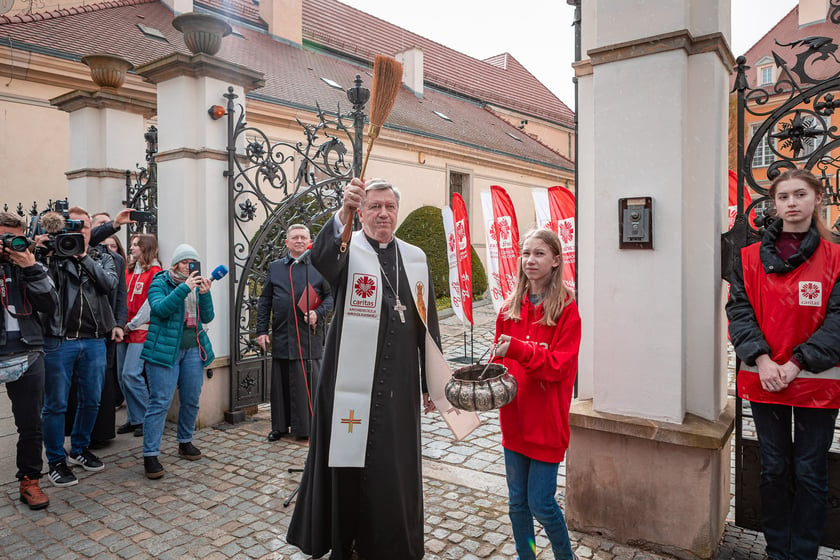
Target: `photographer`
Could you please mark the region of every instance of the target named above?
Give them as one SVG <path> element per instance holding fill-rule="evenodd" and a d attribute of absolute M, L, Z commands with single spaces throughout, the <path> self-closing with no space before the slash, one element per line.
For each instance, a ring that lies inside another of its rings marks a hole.
<path fill-rule="evenodd" d="M 41 217 L 41 224 L 47 232 L 79 229 L 80 238 L 61 238 L 64 234 L 56 235 L 49 244 L 49 252 L 45 257 L 50 275 L 57 286 L 59 305 L 57 312 L 45 318 L 46 382 L 43 415 L 44 444 L 49 465 L 49 479 L 57 487 L 76 485 L 78 480 L 66 464 L 77 465 L 91 472 L 103 471 L 105 465 L 89 449 L 91 434 L 99 408 L 106 366 L 105 338 L 111 336 L 115 321 L 109 296 L 117 288 L 118 279 L 113 258 L 109 252 L 89 248 L 91 219 L 88 212 L 78 206 L 67 210 L 67 225 L 55 223 L 64 219 L 59 213 L 48 213 Z M 75 375 L 78 386 L 78 403 L 73 426 L 69 455 L 64 450 L 64 416 L 67 410 L 70 387 Z M 68 251 L 66 246 L 75 246 L 75 251 Z"/>
<path fill-rule="evenodd" d="M 42 454 L 41 410 L 44 390 L 44 361 L 42 348 L 44 340 L 38 313 L 53 314 L 58 306 L 56 290 L 44 266 L 36 262 L 27 240 L 23 239 L 24 225 L 20 217 L 10 212 L 0 212 L 0 265 L 2 280 L 0 287 L 3 309 L 0 313 L 0 375 L 6 383 L 7 393 L 11 401 L 14 420 L 19 434 L 17 448 L 17 477 L 20 481 L 20 500 L 34 510 L 46 508 L 49 504 L 49 497 L 41 491 L 39 481 L 43 465 Z"/>

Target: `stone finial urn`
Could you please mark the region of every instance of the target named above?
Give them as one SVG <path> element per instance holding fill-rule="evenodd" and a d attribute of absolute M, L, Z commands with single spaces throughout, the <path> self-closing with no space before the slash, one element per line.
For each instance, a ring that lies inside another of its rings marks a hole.
<path fill-rule="evenodd" d="M 118 56 L 107 53 L 92 53 L 81 58 L 81 62 L 85 64 L 89 67 L 92 80 L 101 88 L 109 88 L 116 89 L 123 85 L 125 81 L 127 72 L 133 68 L 132 64 L 126 60 Z"/>
<path fill-rule="evenodd" d="M 214 55 L 220 50 L 222 38 L 233 32 L 231 26 L 221 17 L 209 14 L 191 12 L 175 17 L 172 23 L 173 27 L 184 34 L 184 41 L 187 47 L 192 53 Z"/>

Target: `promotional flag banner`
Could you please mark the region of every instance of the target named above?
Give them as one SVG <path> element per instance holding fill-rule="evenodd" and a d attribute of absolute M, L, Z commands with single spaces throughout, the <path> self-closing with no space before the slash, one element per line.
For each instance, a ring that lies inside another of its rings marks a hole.
<path fill-rule="evenodd" d="M 485 227 L 486 241 L 486 256 L 487 278 L 492 302 L 496 313 L 500 311 L 504 299 L 502 295 L 499 278 L 499 272 L 498 249 L 496 244 L 494 235 L 495 227 L 491 193 L 484 190 L 481 194 L 482 209 Z"/>
<path fill-rule="evenodd" d="M 735 219 L 737 215 L 737 174 L 733 171 L 729 169 L 729 183 L 728 206 L 728 226 L 727 230 L 731 229 L 734 224 Z M 744 208 L 746 209 L 752 201 L 748 188 L 745 188 L 744 193 Z M 751 218 L 755 219 L 755 210 L 751 214 Z"/>
<path fill-rule="evenodd" d="M 567 289 L 573 292 L 575 291 L 576 257 L 575 251 L 576 237 L 575 210 L 575 198 L 573 193 L 568 189 L 558 186 L 548 188 L 548 197 L 552 228 L 560 239 L 563 250 L 563 261 L 564 265 L 563 278 Z"/>
<path fill-rule="evenodd" d="M 518 226 L 513 205 L 507 192 L 501 186 L 493 185 L 491 189 L 494 223 L 493 238 L 498 250 L 499 274 L 499 283 L 503 299 L 507 299 L 515 288 L 520 255 Z"/>
<path fill-rule="evenodd" d="M 441 209 L 445 235 L 447 243 L 447 248 L 449 271 L 449 289 L 452 309 L 462 323 L 466 322 L 462 304 L 462 295 L 458 267 L 457 244 L 454 227 L 453 214 L 452 210 L 449 206 L 445 206 Z"/>
<path fill-rule="evenodd" d="M 457 256 L 457 267 L 461 292 L 461 303 L 464 316 L 469 323 L 473 325 L 472 302 L 472 251 L 468 218 L 465 204 L 461 195 L 453 192 L 452 201 L 452 206 Z"/>
<path fill-rule="evenodd" d="M 553 230 L 556 234 L 556 224 L 552 224 L 551 215 L 549 209 L 548 189 L 540 188 L 534 188 L 532 191 L 532 196 L 534 204 L 536 220 L 536 228 L 542 228 L 546 227 Z"/>

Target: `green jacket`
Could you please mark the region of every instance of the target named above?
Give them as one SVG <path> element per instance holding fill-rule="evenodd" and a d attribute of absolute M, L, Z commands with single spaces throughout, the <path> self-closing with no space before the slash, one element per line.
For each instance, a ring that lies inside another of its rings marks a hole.
<path fill-rule="evenodd" d="M 168 269 L 154 275 L 148 293 L 148 300 L 151 312 L 148 332 L 141 356 L 145 360 L 168 368 L 175 364 L 180 349 L 185 317 L 185 300 L 190 291 L 185 282 L 177 285 L 170 279 Z M 200 353 L 205 368 L 214 360 L 215 356 L 208 336 L 203 326 L 214 319 L 214 311 L 211 293 L 198 294 L 199 323 L 197 327 Z"/>

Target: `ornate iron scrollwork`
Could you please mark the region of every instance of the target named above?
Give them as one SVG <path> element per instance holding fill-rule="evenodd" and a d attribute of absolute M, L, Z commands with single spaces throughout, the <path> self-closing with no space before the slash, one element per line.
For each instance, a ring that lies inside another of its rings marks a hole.
<path fill-rule="evenodd" d="M 245 123 L 243 106 L 235 104 L 237 96 L 231 87 L 226 94 L 228 122 L 228 165 L 229 205 L 231 218 L 229 244 L 230 294 L 232 305 L 230 350 L 232 366 L 231 409 L 235 410 L 268 400 L 268 388 L 265 381 L 270 371 L 270 358 L 264 355 L 255 340 L 257 308 L 269 263 L 287 253 L 284 243 L 287 227 L 295 223 L 307 224 L 314 235 L 340 205 L 344 187 L 361 168 L 362 132 L 365 121 L 364 109 L 370 95 L 358 75 L 353 86 L 346 91 L 354 110 L 342 114 L 340 106 L 335 114 L 325 113 L 318 104 L 315 123 L 297 121 L 303 133 L 303 142 L 274 141 L 263 131 Z M 353 161 L 348 161 L 345 140 L 353 145 Z"/>
<path fill-rule="evenodd" d="M 158 132 L 156 126 L 150 126 L 144 136 L 146 144 L 145 159 L 148 165 L 141 167 L 138 163 L 137 170 L 132 174 L 131 170 L 126 170 L 126 197 L 124 201 L 125 205 L 136 210 L 151 212 L 154 217 L 154 221 L 131 223 L 127 225 L 129 236 L 138 233 L 148 233 L 157 235 L 158 202 L 157 184 L 157 170 L 156 155 L 158 151 Z"/>

